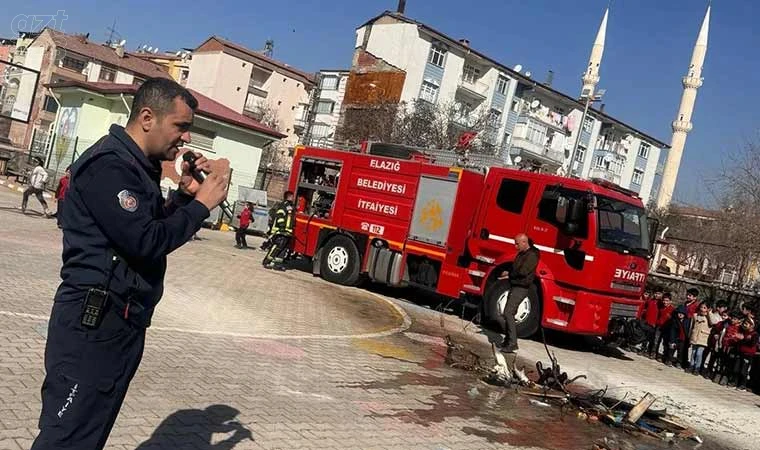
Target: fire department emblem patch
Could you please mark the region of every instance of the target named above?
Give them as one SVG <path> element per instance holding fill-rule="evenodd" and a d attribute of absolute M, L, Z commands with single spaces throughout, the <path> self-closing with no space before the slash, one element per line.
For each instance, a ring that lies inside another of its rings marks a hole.
<path fill-rule="evenodd" d="M 120 206 L 125 210 L 129 212 L 134 212 L 138 207 L 138 201 L 134 194 L 127 190 L 121 190 L 117 195 L 119 202 Z"/>

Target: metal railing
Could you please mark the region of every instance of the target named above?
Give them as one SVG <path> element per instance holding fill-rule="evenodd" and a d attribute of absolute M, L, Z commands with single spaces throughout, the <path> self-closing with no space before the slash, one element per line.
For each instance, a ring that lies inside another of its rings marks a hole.
<path fill-rule="evenodd" d="M 518 149 L 523 152 L 546 159 L 550 160 L 559 164 L 563 163 L 565 158 L 564 156 L 564 152 L 555 150 L 547 146 L 539 144 L 525 138 L 513 136 L 512 139 L 512 149 Z M 512 154 L 516 154 L 521 153 L 512 151 Z"/>

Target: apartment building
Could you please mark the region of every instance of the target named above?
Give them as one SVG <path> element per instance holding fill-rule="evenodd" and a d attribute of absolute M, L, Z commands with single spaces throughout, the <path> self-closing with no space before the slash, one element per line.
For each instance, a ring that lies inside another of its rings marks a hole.
<path fill-rule="evenodd" d="M 310 92 L 314 86 L 313 76 L 258 52 L 216 36 L 212 36 L 193 50 L 187 82 L 186 86 L 207 96 L 239 113 L 245 114 L 276 128 L 287 136 L 283 141 L 284 145 L 279 149 L 282 153 L 278 159 L 278 165 L 289 167 L 292 148 L 298 144 L 304 129 L 304 123 L 297 124 L 297 119 L 303 117 L 304 106 L 309 104 Z"/>
<path fill-rule="evenodd" d="M 349 74 L 348 70 L 344 69 L 332 70 L 324 69 L 319 72 L 315 86 L 311 93 L 311 99 L 309 103 L 300 105 L 301 114 L 296 120 L 296 127 L 304 128 L 302 144 L 329 147 L 334 145 L 337 128 L 339 124 L 341 110 Z"/>
<path fill-rule="evenodd" d="M 17 63 L 40 72 L 29 117 L 29 123 L 16 122 L 12 124 L 9 138 L 14 144 L 28 149 L 34 132 L 46 134 L 52 133 L 58 107 L 58 102 L 43 85 L 61 81 L 76 81 L 103 82 L 123 84 L 138 84 L 149 77 L 170 77 L 162 66 L 130 55 L 124 49 L 124 41 L 119 45 L 106 45 L 90 41 L 89 34 L 81 35 L 68 34 L 51 28 L 44 28 L 24 50 L 23 60 L 19 59 Z M 17 45 L 17 58 L 20 49 Z"/>
<path fill-rule="evenodd" d="M 518 65 L 511 68 L 474 49 L 466 39 L 455 39 L 398 12 L 386 11 L 357 28 L 355 50 L 347 88 L 351 93 L 359 83 L 367 90 L 376 87 L 384 101 L 405 102 L 421 99 L 437 104 L 454 103 L 459 111 L 458 119 L 465 126 L 476 116 L 488 114 L 488 127 L 479 137 L 506 163 L 535 170 L 590 178 L 595 177 L 603 178 L 635 191 L 647 202 L 650 198 L 661 149 L 668 147 L 665 143 L 595 108 L 590 108 L 584 120 L 583 115 L 585 103 L 535 79 Z M 353 96 L 344 103 L 343 109 L 359 106 Z M 577 137 L 578 147 L 571 161 Z"/>
<path fill-rule="evenodd" d="M 190 67 L 190 62 L 192 58 L 192 49 L 184 49 L 174 52 L 159 52 L 159 49 L 147 45 L 143 45 L 134 52 L 130 52 L 129 55 L 147 60 L 157 64 L 163 66 L 173 79 L 183 86 L 186 86 L 189 75 Z"/>

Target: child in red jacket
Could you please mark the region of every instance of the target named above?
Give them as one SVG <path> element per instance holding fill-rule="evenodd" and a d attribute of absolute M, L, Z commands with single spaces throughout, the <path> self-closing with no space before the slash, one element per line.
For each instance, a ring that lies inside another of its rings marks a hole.
<path fill-rule="evenodd" d="M 651 360 L 654 352 L 656 354 L 655 347 L 657 336 L 657 321 L 662 301 L 663 293 L 661 288 L 657 288 L 653 296 L 647 298 L 645 303 L 641 321 L 642 323 L 642 327 L 645 331 L 647 335 L 647 340 L 642 345 L 640 354 L 648 356 Z"/>
<path fill-rule="evenodd" d="M 758 334 L 755 330 L 755 325 L 751 318 L 746 318 L 742 323 L 741 331 L 738 336 L 739 338 L 736 343 L 737 354 L 734 369 L 734 376 L 737 390 L 747 390 L 749 378 L 749 370 L 758 345 Z"/>
<path fill-rule="evenodd" d="M 655 360 L 661 346 L 665 341 L 666 336 L 665 327 L 674 313 L 675 309 L 672 303 L 672 298 L 670 292 L 663 293 L 662 302 L 658 311 L 658 315 L 656 325 L 656 342 L 654 350 Z M 666 346 L 663 350 L 663 362 L 665 362 L 664 358 L 667 348 L 667 342 Z"/>
<path fill-rule="evenodd" d="M 741 332 L 742 314 L 735 310 L 731 315 L 731 321 L 726 327 L 722 334 L 721 342 L 720 359 L 719 363 L 720 367 L 719 376 L 717 382 L 722 385 L 726 385 L 731 381 L 736 360 L 736 344 L 743 336 Z"/>

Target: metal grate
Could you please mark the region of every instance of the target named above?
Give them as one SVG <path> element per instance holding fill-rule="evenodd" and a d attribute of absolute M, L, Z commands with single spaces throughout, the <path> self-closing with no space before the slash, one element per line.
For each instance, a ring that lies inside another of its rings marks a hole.
<path fill-rule="evenodd" d="M 638 305 L 631 305 L 619 303 L 612 303 L 610 313 L 610 317 L 616 317 L 635 318 L 637 315 L 639 307 Z"/>

